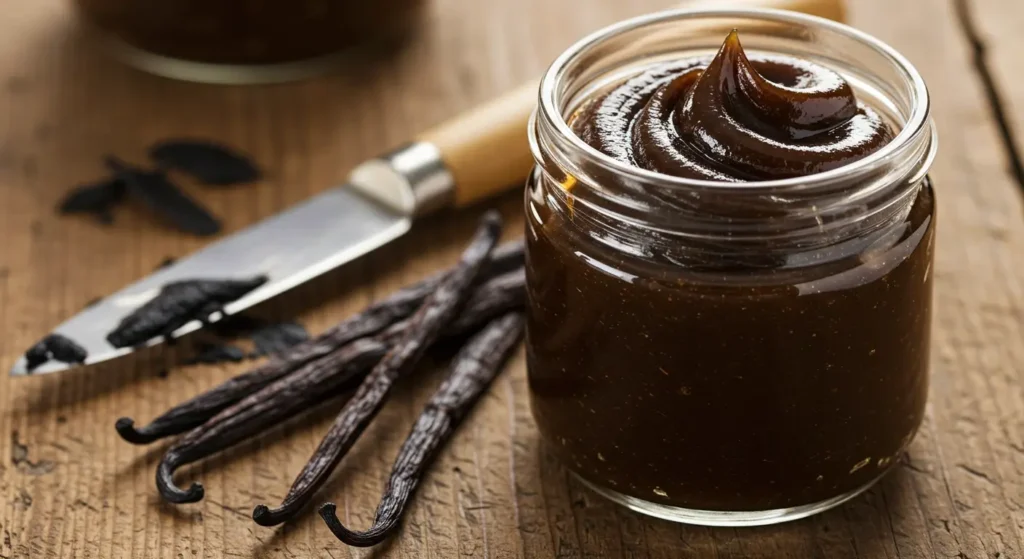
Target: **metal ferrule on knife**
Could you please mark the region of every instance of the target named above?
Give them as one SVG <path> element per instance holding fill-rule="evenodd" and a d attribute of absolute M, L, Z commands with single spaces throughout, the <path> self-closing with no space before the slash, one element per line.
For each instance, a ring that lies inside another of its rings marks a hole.
<path fill-rule="evenodd" d="M 446 166 L 439 148 L 428 142 L 413 142 L 398 148 L 384 155 L 359 164 L 349 175 L 349 187 L 377 202 L 405 215 L 420 216 L 445 208 L 453 203 L 455 194 L 455 178 Z"/>

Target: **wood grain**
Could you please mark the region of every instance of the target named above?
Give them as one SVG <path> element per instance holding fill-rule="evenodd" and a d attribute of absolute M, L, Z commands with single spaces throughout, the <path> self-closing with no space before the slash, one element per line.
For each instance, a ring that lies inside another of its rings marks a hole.
<path fill-rule="evenodd" d="M 186 471 L 205 482 L 208 497 L 198 505 L 172 508 L 158 501 L 152 471 L 163 447 L 135 448 L 117 438 L 112 421 L 125 414 L 144 420 L 239 371 L 239 367 L 176 367 L 174 352 L 135 355 L 129 362 L 43 378 L 0 379 L 0 558 L 378 557 L 921 558 L 1024 558 L 1024 222 L 1019 188 L 952 0 L 851 1 L 851 22 L 891 43 L 918 65 L 930 85 L 942 146 L 933 172 L 940 204 L 932 392 L 926 423 L 900 469 L 863 497 L 819 517 L 782 526 L 740 530 L 687 527 L 645 518 L 605 502 L 574 482 L 540 444 L 530 416 L 523 355 L 519 355 L 479 405 L 425 480 L 399 537 L 377 550 L 350 550 L 337 543 L 312 511 L 281 530 L 262 529 L 248 518 L 254 503 L 280 500 L 338 409 L 335 402 Z M 550 0 L 434 0 L 423 31 L 408 49 L 371 67 L 293 85 L 247 88 L 208 87 L 161 80 L 123 68 L 87 44 L 63 0 L 0 1 L 0 278 L 0 367 L 9 367 L 24 348 L 87 303 L 149 272 L 166 257 L 186 255 L 204 242 L 160 228 L 132 207 L 119 211 L 113 228 L 52 214 L 53 205 L 73 185 L 100 175 L 104 152 L 141 162 L 145 146 L 162 137 L 192 135 L 222 139 L 253 154 L 268 170 L 268 179 L 253 187 L 213 190 L 188 184 L 188 190 L 224 219 L 227 231 L 239 229 L 339 181 L 352 165 L 538 74 L 553 57 L 580 35 L 623 17 L 674 4 L 670 1 Z M 433 217 L 413 236 L 259 309 L 269 316 L 298 317 L 316 332 L 370 301 L 453 261 L 472 228 L 478 210 Z M 416 385 L 404 384 L 324 490 L 348 526 L 368 526 L 396 451 L 439 377 L 428 370 Z M 1013 130 L 1024 127 L 1024 82 L 1019 78 L 1024 10 L 1017 0 L 968 0 Z M 496 202 L 518 233 L 520 199 L 513 193 Z"/>

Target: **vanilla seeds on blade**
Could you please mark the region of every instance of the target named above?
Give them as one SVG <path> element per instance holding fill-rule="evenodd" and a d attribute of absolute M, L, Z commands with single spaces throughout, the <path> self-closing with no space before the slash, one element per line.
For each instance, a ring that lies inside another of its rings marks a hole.
<path fill-rule="evenodd" d="M 82 364 L 88 356 L 87 350 L 77 343 L 63 335 L 52 333 L 33 345 L 25 354 L 27 365 L 26 369 L 30 372 L 49 361 L 54 360 L 69 364 Z"/>
<path fill-rule="evenodd" d="M 109 343 L 118 348 L 140 345 L 157 336 L 169 336 L 180 327 L 193 320 L 208 320 L 211 315 L 221 311 L 223 306 L 240 298 L 267 281 L 267 276 L 257 276 L 252 278 L 237 280 L 198 279 L 177 281 L 164 285 L 155 297 L 123 318 L 115 329 L 106 336 Z"/>

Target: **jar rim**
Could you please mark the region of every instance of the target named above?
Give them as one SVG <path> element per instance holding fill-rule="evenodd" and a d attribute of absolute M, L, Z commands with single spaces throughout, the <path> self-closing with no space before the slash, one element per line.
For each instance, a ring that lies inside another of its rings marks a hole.
<path fill-rule="evenodd" d="M 594 163 L 605 169 L 664 187 L 686 187 L 712 190 L 728 188 L 734 191 L 803 190 L 817 187 L 835 180 L 848 180 L 850 175 L 874 170 L 913 144 L 915 139 L 928 132 L 930 97 L 922 76 L 909 60 L 884 41 L 848 25 L 820 17 L 786 10 L 758 8 L 687 9 L 682 8 L 656 12 L 624 20 L 596 31 L 577 41 L 557 57 L 545 73 L 540 83 L 538 115 L 548 121 L 562 137 Z M 557 87 L 569 65 L 592 48 L 618 36 L 650 25 L 677 20 L 726 17 L 749 17 L 775 22 L 815 25 L 864 43 L 880 53 L 904 73 L 912 85 L 913 97 L 910 115 L 900 132 L 882 148 L 864 158 L 844 166 L 824 172 L 792 178 L 759 181 L 733 182 L 683 178 L 643 169 L 618 160 L 598 150 L 581 139 L 570 127 L 559 108 L 556 97 Z M 931 153 L 925 164 L 926 169 L 936 149 L 933 130 Z"/>

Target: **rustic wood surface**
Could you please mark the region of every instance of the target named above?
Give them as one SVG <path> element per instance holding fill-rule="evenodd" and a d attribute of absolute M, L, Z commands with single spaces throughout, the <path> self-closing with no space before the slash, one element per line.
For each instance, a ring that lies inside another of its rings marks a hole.
<path fill-rule="evenodd" d="M 281 530 L 260 528 L 248 518 L 254 503 L 279 501 L 328 426 L 335 407 L 326 407 L 188 470 L 207 485 L 207 498 L 198 505 L 174 507 L 160 503 L 153 485 L 154 464 L 164 446 L 137 448 L 120 441 L 111 425 L 122 414 L 144 420 L 241 370 L 241 366 L 173 366 L 174 352 L 139 355 L 129 361 L 61 375 L 13 380 L 0 373 L 0 558 L 381 557 L 917 558 L 1024 559 L 1024 173 L 1014 171 L 1010 136 L 1024 128 L 1023 3 L 1018 0 L 853 0 L 851 22 L 893 44 L 917 64 L 930 84 L 942 146 L 934 168 L 940 207 L 931 398 L 926 421 L 901 468 L 861 498 L 820 516 L 782 526 L 739 530 L 686 527 L 638 516 L 599 499 L 570 479 L 540 444 L 530 414 L 521 352 L 470 417 L 422 485 L 398 538 L 376 550 L 351 550 L 338 543 L 312 510 Z M 106 152 L 141 161 L 145 146 L 161 137 L 190 135 L 218 138 L 251 152 L 270 171 L 267 180 L 251 188 L 191 189 L 235 231 L 341 180 L 351 165 L 534 75 L 577 36 L 615 20 L 673 4 L 667 0 L 434 0 L 425 29 L 409 48 L 372 69 L 282 87 L 226 88 L 183 84 L 143 75 L 112 62 L 84 41 L 64 0 L 0 0 L 0 369 L 6 370 L 25 347 L 92 300 L 146 274 L 167 257 L 186 255 L 204 242 L 165 230 L 126 207 L 112 228 L 53 214 L 54 204 L 70 186 L 101 174 L 100 158 Z M 269 316 L 295 315 L 317 332 L 373 299 L 454 260 L 478 212 L 432 218 L 416 235 L 262 308 Z M 368 526 L 397 449 L 438 377 L 435 372 L 416 387 L 404 385 L 336 473 L 322 496 L 339 502 L 339 513 L 349 526 Z M 518 235 L 520 199 L 513 194 L 497 202 Z"/>

